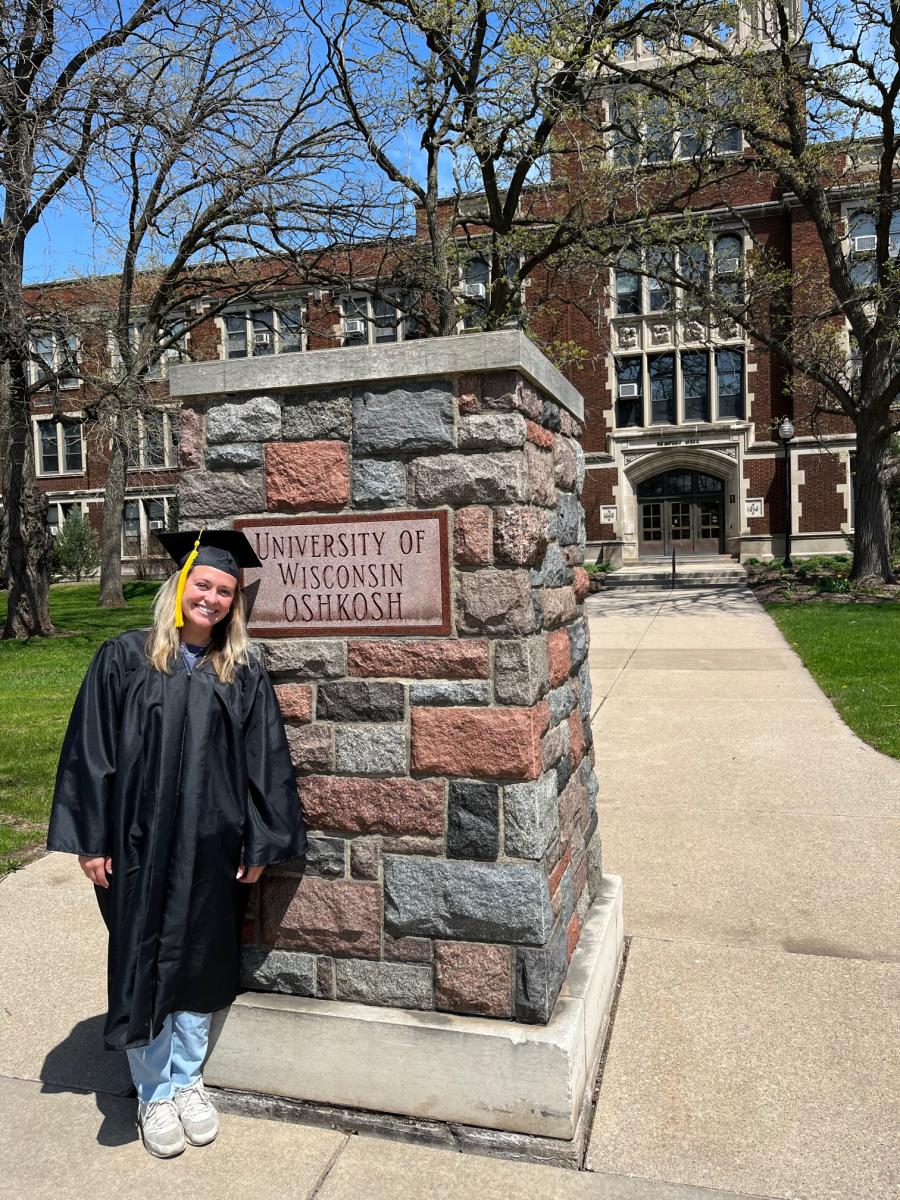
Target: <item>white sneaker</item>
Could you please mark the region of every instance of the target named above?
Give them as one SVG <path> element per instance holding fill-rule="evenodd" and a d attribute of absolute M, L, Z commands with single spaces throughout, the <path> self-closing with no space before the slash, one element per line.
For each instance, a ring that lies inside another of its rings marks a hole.
<path fill-rule="evenodd" d="M 171 1098 L 167 1098 L 138 1104 L 138 1126 L 146 1149 L 155 1156 L 163 1158 L 173 1157 L 182 1153 L 185 1148 L 185 1136 L 176 1106 Z"/>
<path fill-rule="evenodd" d="M 188 1087 L 175 1089 L 173 1100 L 187 1140 L 194 1146 L 200 1146 L 208 1144 L 214 1140 L 218 1132 L 218 1115 L 204 1088 L 201 1079 Z"/>

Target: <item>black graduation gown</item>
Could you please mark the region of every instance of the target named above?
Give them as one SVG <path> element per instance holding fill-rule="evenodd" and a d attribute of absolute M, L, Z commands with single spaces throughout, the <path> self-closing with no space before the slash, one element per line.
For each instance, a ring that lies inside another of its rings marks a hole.
<path fill-rule="evenodd" d="M 190 674 L 179 656 L 170 676 L 155 670 L 145 656 L 146 631 L 130 631 L 103 644 L 92 661 L 75 702 L 61 753 L 48 837 L 48 849 L 113 859 L 109 889 L 95 888 L 109 935 L 107 1049 L 147 1045 L 172 1011 L 211 1012 L 231 1004 L 238 988 L 241 926 L 250 888 L 235 879 L 238 865 L 260 866 L 304 854 L 306 841 L 293 768 L 274 691 L 264 669 L 255 662 L 238 668 L 233 684 L 221 684 L 208 664 L 199 663 Z"/>

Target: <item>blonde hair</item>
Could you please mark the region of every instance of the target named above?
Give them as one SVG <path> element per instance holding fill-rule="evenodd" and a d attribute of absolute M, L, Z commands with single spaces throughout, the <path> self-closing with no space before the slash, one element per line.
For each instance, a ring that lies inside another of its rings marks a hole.
<path fill-rule="evenodd" d="M 210 663 L 218 679 L 224 683 L 233 683 L 236 665 L 247 665 L 249 640 L 247 632 L 244 601 L 240 583 L 236 580 L 236 588 L 229 614 L 213 628 L 211 642 L 201 660 Z M 152 667 L 163 673 L 170 674 L 179 653 L 180 637 L 174 623 L 174 608 L 180 573 L 175 571 L 159 589 L 153 605 L 154 620 L 145 642 L 145 650 Z"/>

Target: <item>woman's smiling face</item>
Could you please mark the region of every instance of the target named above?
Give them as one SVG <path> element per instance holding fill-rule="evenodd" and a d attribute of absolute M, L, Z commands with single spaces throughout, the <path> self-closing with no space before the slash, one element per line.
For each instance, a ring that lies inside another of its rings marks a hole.
<path fill-rule="evenodd" d="M 208 641 L 213 627 L 226 617 L 232 606 L 236 589 L 236 580 L 228 573 L 206 565 L 193 567 L 188 576 L 182 598 L 182 610 L 185 622 L 184 629 L 185 640 L 190 641 L 193 636 L 199 642 Z"/>

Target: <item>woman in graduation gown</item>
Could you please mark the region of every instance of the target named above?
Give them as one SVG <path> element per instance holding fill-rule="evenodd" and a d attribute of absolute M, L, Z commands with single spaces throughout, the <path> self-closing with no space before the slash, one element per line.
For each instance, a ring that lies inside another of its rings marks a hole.
<path fill-rule="evenodd" d="M 74 853 L 93 884 L 109 935 L 107 1049 L 126 1049 L 139 1100 L 139 1124 L 146 1148 L 162 1158 L 181 1152 L 185 1140 L 202 1145 L 216 1137 L 218 1120 L 199 1079 L 212 1012 L 233 1002 L 238 986 L 241 927 L 250 889 L 266 865 L 304 854 L 306 842 L 293 769 L 275 693 L 265 671 L 249 654 L 239 568 L 261 565 L 243 534 L 232 530 L 160 535 L 181 568 L 157 593 L 152 630 L 127 632 L 104 643 L 92 661 L 75 703 L 61 753 L 48 838 L 48 849 Z"/>

